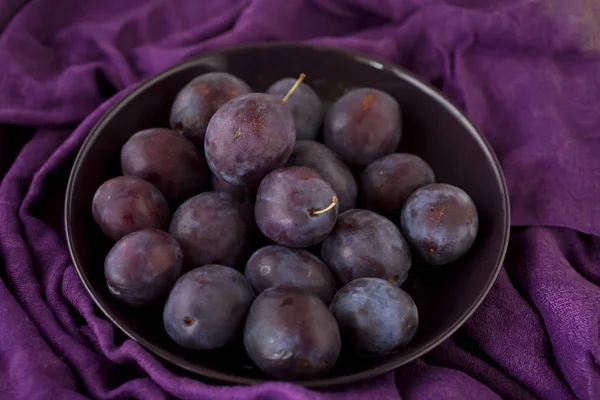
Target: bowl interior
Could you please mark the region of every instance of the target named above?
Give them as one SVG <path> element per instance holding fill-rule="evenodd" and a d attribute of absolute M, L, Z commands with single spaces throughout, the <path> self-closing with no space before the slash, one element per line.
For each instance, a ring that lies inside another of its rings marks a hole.
<path fill-rule="evenodd" d="M 263 91 L 276 80 L 286 76 L 297 77 L 301 71 L 307 74 L 306 80 L 328 104 L 352 87 L 371 86 L 385 91 L 397 99 L 402 109 L 404 131 L 399 150 L 419 155 L 433 167 L 439 181 L 454 184 L 464 189 L 474 200 L 480 216 L 480 230 L 475 243 L 466 256 L 451 265 L 436 268 L 420 265 L 418 258 L 404 287 L 413 297 L 420 311 L 420 324 L 415 338 L 404 350 L 387 358 L 375 361 L 358 360 L 346 354 L 326 378 L 302 383 L 311 387 L 341 384 L 373 376 L 411 361 L 429 351 L 456 330 L 478 306 L 493 283 L 502 263 L 508 239 L 508 200 L 503 178 L 497 162 L 488 145 L 462 114 L 436 91 L 401 69 L 363 55 L 328 48 L 294 44 L 271 44 L 232 48 L 205 55 L 173 67 L 138 88 L 110 111 L 91 133 L 81 149 L 70 178 L 66 202 L 66 226 L 69 243 L 75 265 L 88 291 L 105 314 L 128 335 L 159 356 L 184 369 L 202 376 L 231 383 L 255 383 L 267 377 L 253 367 L 239 346 L 216 352 L 197 353 L 179 347 L 169 339 L 163 327 L 160 309 L 141 311 L 123 306 L 110 296 L 103 277 L 103 261 L 111 244 L 101 233 L 92 219 L 91 204 L 94 191 L 106 180 L 120 174 L 119 159 L 120 148 L 135 131 L 155 127 L 167 127 L 171 102 L 182 86 L 199 74 L 217 70 L 230 72 L 244 80 L 256 91 Z"/>

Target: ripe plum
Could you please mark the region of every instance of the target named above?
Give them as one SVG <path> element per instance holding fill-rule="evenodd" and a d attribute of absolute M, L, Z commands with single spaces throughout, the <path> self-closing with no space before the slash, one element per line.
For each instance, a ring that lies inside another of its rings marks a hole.
<path fill-rule="evenodd" d="M 295 127 L 292 114 L 281 98 L 266 94 L 253 93 L 233 99 L 220 108 L 211 119 L 207 129 L 205 141 L 205 152 L 209 167 L 216 176 L 228 183 L 240 186 L 254 183 L 259 181 L 267 174 L 273 170 L 284 165 L 292 152 L 295 140 Z"/>
<path fill-rule="evenodd" d="M 156 229 L 143 229 L 127 235 L 123 237 L 115 244 L 106 257 L 104 267 L 105 276 L 110 293 L 116 298 L 130 305 L 142 305 L 153 302 L 168 292 L 174 283 L 181 276 L 183 261 L 183 255 L 180 247 L 174 238 L 167 233 Z"/>
<path fill-rule="evenodd" d="M 315 139 L 318 134 L 324 118 L 324 110 L 323 105 L 319 97 L 311 87 L 305 83 L 300 83 L 286 102 L 294 118 L 296 129 L 296 140 Z M 282 98 L 291 90 L 298 79 L 293 78 L 285 78 L 276 82 L 269 87 L 266 92 L 275 96 Z"/>
<path fill-rule="evenodd" d="M 336 277 L 341 286 L 355 279 L 363 277 L 372 277 L 395 280 L 399 287 L 406 279 L 411 266 L 411 256 L 409 247 L 397 226 L 386 218 L 368 210 L 353 209 L 340 214 L 335 227 L 329 236 L 323 242 L 321 248 L 321 257 Z"/>
<path fill-rule="evenodd" d="M 338 211 L 338 200 L 336 194 L 329 184 L 312 169 L 296 166 L 280 168 L 270 173 L 264 178 L 259 187 L 255 209 L 256 223 L 263 234 L 276 243 L 282 245 L 290 247 L 307 247 L 322 241 L 331 231 L 335 223 Z"/>
<path fill-rule="evenodd" d="M 404 153 L 395 153 L 380 158 L 367 166 L 361 176 L 361 194 L 367 208 L 371 210 L 394 219 L 395 220 L 399 217 L 404 203 L 409 196 L 420 187 L 435 182 L 435 175 L 430 166 L 421 158 L 415 155 Z"/>
<path fill-rule="evenodd" d="M 292 287 L 267 289 L 259 295 L 251 306 L 244 329 L 244 345 L 249 356 L 258 367 L 268 374 L 280 379 L 293 380 L 316 378 L 330 371 L 338 359 L 341 348 L 341 341 L 337 322 L 325 305 L 314 295 Z"/>
<path fill-rule="evenodd" d="M 427 263 L 434 265 L 443 265 L 456 260 L 464 255 L 471 247 L 477 235 L 479 223 L 478 213 L 475 204 L 466 192 L 455 186 L 442 183 L 437 183 L 424 186 L 413 193 L 406 202 L 401 213 L 401 227 L 408 241 L 412 244 Z"/>
<path fill-rule="evenodd" d="M 393 153 L 398 146 L 401 138 L 401 112 L 397 101 L 387 93 L 373 88 L 356 88 L 343 95 L 333 104 L 326 117 L 324 128 L 324 144 L 338 154 L 347 165 L 354 169 L 360 169 L 377 159 L 387 154 Z"/>
<path fill-rule="evenodd" d="M 338 322 L 344 347 L 351 349 L 362 355 L 370 357 L 379 357 L 388 355 L 406 346 L 415 335 L 419 321 L 417 308 L 410 295 L 393 283 L 381 279 L 365 277 L 354 280 L 343 287 L 335 296 L 330 306 L 330 310 Z"/>
<path fill-rule="evenodd" d="M 124 175 L 133 175 L 148 181 L 157 187 L 169 201 L 178 202 L 184 201 L 200 192 L 208 176 L 208 168 L 203 153 L 196 148 L 190 141 L 173 131 L 162 128 L 154 128 L 135 133 L 126 143 L 121 150 L 121 168 Z"/>
<path fill-rule="evenodd" d="M 163 312 L 163 322 L 168 335 L 178 344 L 186 348 L 201 350 L 206 350 L 222 348 L 233 341 L 243 330 L 244 322 L 250 307 L 255 297 L 252 289 L 241 273 L 229 267 L 220 265 L 207 265 L 195 269 L 184 274 L 177 280 L 170 293 Z"/>
<path fill-rule="evenodd" d="M 164 228 L 168 225 L 170 216 L 169 207 L 162 193 L 153 185 L 142 179 L 131 176 L 118 176 L 105 182 L 96 190 L 92 203 L 92 213 L 95 221 L 105 235 L 116 241 L 127 234 L 146 228 Z"/>
<path fill-rule="evenodd" d="M 249 229 L 237 204 L 228 193 L 204 192 L 184 202 L 174 213 L 168 232 L 180 243 L 184 254 L 185 265 L 188 269 L 209 264 L 221 264 L 233 267 L 238 267 L 243 258 L 249 238 Z"/>

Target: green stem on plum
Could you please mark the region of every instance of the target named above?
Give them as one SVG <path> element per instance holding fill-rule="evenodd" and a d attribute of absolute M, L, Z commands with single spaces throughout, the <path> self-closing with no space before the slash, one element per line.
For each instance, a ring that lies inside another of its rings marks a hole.
<path fill-rule="evenodd" d="M 297 80 L 284 97 L 282 102 L 286 102 L 294 91 L 295 91 L 302 81 L 305 79 L 306 75 L 303 73 L 302 72 Z"/>
<path fill-rule="evenodd" d="M 337 196 L 333 196 L 332 202 L 329 206 L 324 209 L 320 210 L 315 210 L 311 211 L 311 216 L 315 216 L 326 212 L 334 208 L 338 203 L 338 198 Z"/>

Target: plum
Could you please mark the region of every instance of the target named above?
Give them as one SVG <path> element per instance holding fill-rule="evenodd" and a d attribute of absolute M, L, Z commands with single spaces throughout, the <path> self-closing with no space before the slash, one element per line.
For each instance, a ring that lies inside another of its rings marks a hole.
<path fill-rule="evenodd" d="M 92 202 L 92 210 L 93 218 L 104 234 L 114 240 L 118 240 L 127 234 L 146 228 L 154 228 L 163 229 L 168 225 L 170 216 L 169 208 L 166 200 L 162 194 L 155 186 L 144 180 L 133 176 L 121 176 L 110 179 L 102 184 L 95 193 Z"/>
<path fill-rule="evenodd" d="M 185 265 L 187 269 L 209 264 L 221 264 L 233 267 L 238 267 L 244 256 L 249 239 L 249 229 L 237 204 L 229 194 L 215 192 L 204 192 L 184 202 L 175 212 L 169 227 L 169 232 L 180 244 L 183 251 Z"/>
<path fill-rule="evenodd" d="M 401 215 L 401 228 L 407 239 L 411 243 L 426 262 L 432 265 L 444 265 L 456 260 L 466 254 L 473 244 L 477 236 L 479 225 L 479 219 L 477 210 L 473 201 L 465 191 L 453 185 L 442 183 L 434 183 L 422 187 L 413 193 L 404 204 Z"/>
<path fill-rule="evenodd" d="M 105 259 L 104 268 L 105 277 L 110 293 L 116 298 L 125 303 L 135 306 L 147 304 L 159 299 L 169 291 L 182 272 L 183 258 L 182 250 L 174 238 L 165 232 L 155 229 L 142 229 L 122 237 L 112 248 Z"/>
<path fill-rule="evenodd" d="M 208 164 L 213 173 L 220 179 L 231 184 L 240 186 L 254 183 L 259 181 L 271 171 L 285 165 L 293 149 L 296 132 L 292 114 L 281 98 L 266 94 L 254 93 L 234 98 L 220 108 L 211 119 L 206 132 L 205 143 L 205 153 Z"/>
<path fill-rule="evenodd" d="M 336 194 L 329 184 L 312 169 L 296 166 L 280 168 L 270 173 L 264 178 L 259 187 L 255 208 L 256 223 L 263 234 L 276 243 L 289 247 L 308 247 L 320 242 L 331 232 L 335 223 L 338 211 L 338 200 Z"/>
<path fill-rule="evenodd" d="M 229 267 L 221 265 L 208 265 L 191 270 L 181 276 L 172 288 L 164 308 L 163 315 L 164 326 L 168 334 L 176 343 L 185 348 L 200 350 L 211 350 L 221 348 L 231 343 L 242 333 L 245 319 L 255 296 L 251 288 L 241 273 Z"/>
<path fill-rule="evenodd" d="M 250 309 L 244 329 L 244 345 L 251 360 L 264 372 L 279 379 L 294 380 L 317 378 L 329 372 L 338 359 L 341 349 L 341 342 L 339 328 L 335 319 L 324 304 L 315 295 L 293 287 L 285 288 L 270 288 L 259 294 Z"/>
<path fill-rule="evenodd" d="M 396 100 L 388 94 L 380 90 L 372 88 L 356 88 L 343 95 L 333 104 L 326 117 L 324 128 L 324 144 L 341 157 L 344 162 L 353 169 L 360 169 L 377 159 L 387 154 L 393 153 L 398 146 L 401 138 L 401 113 L 400 108 Z"/>
<path fill-rule="evenodd" d="M 361 176 L 361 194 L 367 208 L 373 211 L 386 216 L 395 220 L 399 218 L 402 207 L 407 198 L 417 189 L 435 181 L 435 176 L 431 167 L 421 158 L 415 155 L 404 153 L 395 153 L 383 157 L 373 162 L 366 167 Z"/>
<path fill-rule="evenodd" d="M 417 307 L 410 295 L 393 283 L 377 278 L 364 277 L 354 280 L 343 287 L 336 294 L 330 306 L 330 310 L 338 322 L 343 346 L 359 355 L 370 357 L 380 357 L 388 355 L 406 346 L 413 338 L 418 327 L 419 319 Z"/>
<path fill-rule="evenodd" d="M 300 83 L 287 100 L 287 104 L 294 118 L 296 129 L 296 140 L 315 139 L 318 134 L 324 118 L 324 108 L 320 99 L 313 89 L 305 83 Z M 283 78 L 270 86 L 266 92 L 269 94 L 282 98 L 292 89 L 297 80 L 296 78 Z"/>
<path fill-rule="evenodd" d="M 363 277 L 373 277 L 394 280 L 399 287 L 406 279 L 411 266 L 411 257 L 409 246 L 396 225 L 386 218 L 368 210 L 353 209 L 340 214 L 334 228 L 329 237 L 322 242 L 321 249 L 321 257 L 336 277 L 341 286 L 355 279 Z"/>
<path fill-rule="evenodd" d="M 149 182 L 156 186 L 170 202 L 181 202 L 201 192 L 202 188 L 208 177 L 208 168 L 203 153 L 196 148 L 189 140 L 171 130 L 162 128 L 152 128 L 135 133 L 122 147 L 120 159 L 123 174 L 136 176 Z"/>

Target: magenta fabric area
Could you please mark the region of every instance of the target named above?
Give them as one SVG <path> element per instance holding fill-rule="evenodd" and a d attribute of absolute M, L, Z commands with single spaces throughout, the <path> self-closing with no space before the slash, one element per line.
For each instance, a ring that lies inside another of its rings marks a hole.
<path fill-rule="evenodd" d="M 0 399 L 199 399 L 203 400 L 372 399 L 600 399 L 600 7 L 590 0 L 143 0 L 0 0 L 0 255 Z M 188 57 L 233 44 L 281 40 L 311 42 L 358 50 L 399 63 L 434 84 L 460 105 L 491 142 L 505 171 L 512 202 L 512 236 L 505 266 L 485 302 L 459 332 L 421 360 L 379 378 L 349 387 L 314 392 L 291 384 L 273 383 L 251 387 L 214 386 L 178 374 L 121 333 L 98 311 L 79 280 L 68 253 L 62 225 L 63 203 L 68 174 L 78 149 L 98 118 L 137 83 Z"/>

